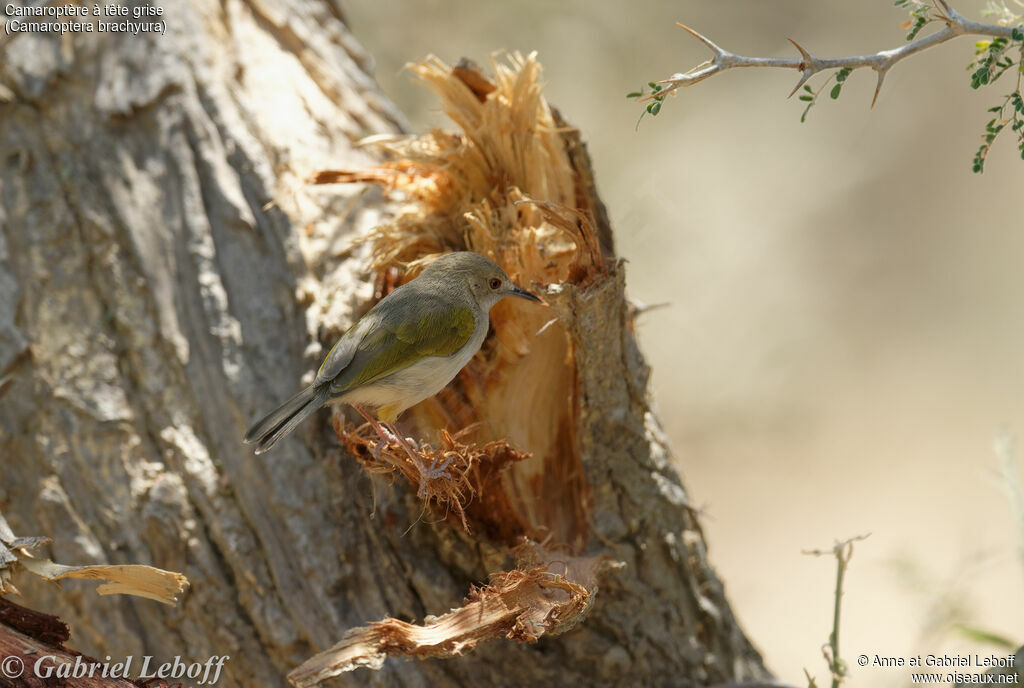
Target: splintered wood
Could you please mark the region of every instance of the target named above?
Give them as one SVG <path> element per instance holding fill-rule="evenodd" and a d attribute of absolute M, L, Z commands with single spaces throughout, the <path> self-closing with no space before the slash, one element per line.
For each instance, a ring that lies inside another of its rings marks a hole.
<path fill-rule="evenodd" d="M 514 504 L 510 503 L 505 471 L 511 464 L 527 459 L 529 455 L 515 450 L 504 440 L 492 441 L 482 445 L 472 445 L 459 441 L 476 428 L 469 428 L 453 436 L 446 429 L 440 432 L 440 448 L 434 449 L 430 444 L 419 444 L 414 449 L 424 463 L 443 469 L 442 475 L 422 484 L 420 474 L 403 447 L 396 441 L 386 442 L 379 437 L 369 424 L 347 430 L 336 415 L 334 421 L 335 430 L 351 454 L 357 458 L 368 473 L 389 475 L 400 474 L 429 502 L 458 523 L 468 533 L 477 530 L 494 542 L 511 544 L 523 536 L 533 534 Z"/>
<path fill-rule="evenodd" d="M 47 537 L 16 537 L 0 513 L 0 595 L 10 593 L 19 594 L 11 579 L 17 567 L 50 581 L 72 578 L 106 581 L 95 589 L 99 595 L 124 594 L 148 598 L 172 606 L 177 600 L 177 596 L 188 586 L 188 581 L 182 574 L 143 565 L 101 565 L 67 566 L 56 563 L 48 559 L 35 557 L 31 552 L 51 542 Z"/>
<path fill-rule="evenodd" d="M 543 635 L 555 636 L 570 630 L 584 618 L 594 600 L 599 572 L 612 565 L 600 557 L 563 557 L 526 542 L 518 551 L 519 563 L 516 569 L 492 574 L 489 585 L 471 590 L 461 607 L 438 617 L 427 617 L 421 626 L 390 618 L 349 631 L 339 643 L 307 661 L 288 675 L 289 681 L 299 688 L 309 688 L 337 675 L 362 667 L 378 669 L 389 655 L 414 658 L 451 657 L 472 649 L 481 641 L 502 637 L 523 642 L 535 642 Z"/>
<path fill-rule="evenodd" d="M 514 53 L 504 63 L 492 58 L 490 76 L 467 59 L 452 67 L 433 57 L 408 67 L 440 99 L 442 108 L 461 131 L 434 130 L 418 136 L 376 136 L 363 142 L 382 150 L 387 159 L 368 170 L 321 170 L 310 179 L 314 184 L 375 183 L 400 203 L 400 213 L 358 240 L 372 245 L 371 269 L 389 277 L 387 287 L 395 287 L 395 267 L 402 282 L 411 279 L 433 258 L 448 251 L 470 250 L 492 257 L 520 285 L 542 293 L 563 284 L 587 285 L 608 274 L 612 259 L 611 237 L 580 137 L 542 97 L 541 65 L 534 56 Z M 480 425 L 479 445 L 500 441 L 530 457 L 508 466 L 501 486 L 510 494 L 494 502 L 507 507 L 525 527 L 502 530 L 505 537 L 542 531 L 577 552 L 584 549 L 589 532 L 589 487 L 584 479 L 575 429 L 580 419 L 575 355 L 563 317 L 545 305 L 517 303 L 514 298 L 497 304 L 490 313 L 493 335 L 447 390 L 409 410 L 402 422 L 413 425 L 408 434 L 435 442 L 445 428 Z M 458 491 L 469 492 L 465 482 L 457 479 L 431 494 L 434 503 L 451 507 L 465 526 L 472 520 L 459 511 Z M 486 501 L 486 491 L 475 494 Z"/>

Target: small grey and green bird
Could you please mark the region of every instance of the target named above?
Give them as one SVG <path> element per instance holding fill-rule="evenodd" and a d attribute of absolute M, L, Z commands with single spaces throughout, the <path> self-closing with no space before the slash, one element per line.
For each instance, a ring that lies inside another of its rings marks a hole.
<path fill-rule="evenodd" d="M 313 383 L 253 425 L 247 432 L 243 441 L 256 445 L 256 454 L 266 452 L 320 407 L 332 403 L 349 403 L 365 414 L 362 406 L 376 407 L 379 419 L 390 426 L 404 410 L 440 391 L 466 365 L 482 345 L 489 328 L 489 310 L 503 298 L 513 296 L 543 303 L 539 297 L 513 284 L 503 269 L 486 257 L 472 252 L 455 252 L 442 255 L 427 266 L 417 278 L 395 289 L 348 329 L 330 351 L 318 371 Z M 411 450 L 410 457 L 423 469 Z"/>

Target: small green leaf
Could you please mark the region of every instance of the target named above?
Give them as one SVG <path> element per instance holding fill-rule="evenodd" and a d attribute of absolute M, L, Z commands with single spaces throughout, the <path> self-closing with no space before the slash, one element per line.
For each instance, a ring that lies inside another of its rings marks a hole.
<path fill-rule="evenodd" d="M 644 94 L 641 92 L 632 92 L 626 95 L 627 99 L 638 98 L 642 96 Z"/>
<path fill-rule="evenodd" d="M 841 91 L 842 85 L 837 83 L 838 84 L 834 85 L 830 93 L 831 99 L 837 99 L 839 96 Z"/>
<path fill-rule="evenodd" d="M 801 95 L 800 97 L 799 95 L 799 100 L 807 102 L 813 101 L 814 100 L 813 96 L 807 95 Z"/>

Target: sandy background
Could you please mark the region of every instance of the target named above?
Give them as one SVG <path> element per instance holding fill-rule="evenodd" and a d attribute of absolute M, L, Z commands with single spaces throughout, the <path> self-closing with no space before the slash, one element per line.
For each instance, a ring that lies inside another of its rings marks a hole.
<path fill-rule="evenodd" d="M 909 670 L 856 668 L 856 655 L 992 652 L 952 629 L 960 621 L 1024 642 L 1024 572 L 1012 512 L 997 477 L 992 442 L 999 429 L 1024 430 L 1024 166 L 1009 136 L 994 147 L 984 176 L 969 170 L 990 107 L 1010 88 L 1009 80 L 972 92 L 966 70 L 974 39 L 962 38 L 896 66 L 872 111 L 873 73 L 854 72 L 839 100 L 823 102 L 800 124 L 801 103 L 785 100 L 796 74 L 775 70 L 734 70 L 686 91 L 634 131 L 640 109 L 623 96 L 644 83 L 696 65 L 708 53 L 673 24 L 682 20 L 738 53 L 792 56 L 788 35 L 824 56 L 872 52 L 902 44 L 904 14 L 890 2 L 714 0 L 616 2 L 472 2 L 468 0 L 355 0 L 343 3 L 356 35 L 377 59 L 377 79 L 418 129 L 445 123 L 435 104 L 401 65 L 433 52 L 451 63 L 465 55 L 482 62 L 496 49 L 538 50 L 548 82 L 547 97 L 584 133 L 617 235 L 618 251 L 629 260 L 629 292 L 642 302 L 670 304 L 642 317 L 639 336 L 654 370 L 654 394 L 693 500 L 709 510 L 705 525 L 713 557 L 742 623 L 780 677 L 800 685 L 805 665 L 825 683 L 826 673 L 819 649 L 830 631 L 834 562 L 801 555 L 801 549 L 830 546 L 834 539 L 872 532 L 858 548 L 848 578 L 841 643 L 856 687 L 909 684 Z M 978 19 L 984 3 L 960 1 L 960 12 Z"/>

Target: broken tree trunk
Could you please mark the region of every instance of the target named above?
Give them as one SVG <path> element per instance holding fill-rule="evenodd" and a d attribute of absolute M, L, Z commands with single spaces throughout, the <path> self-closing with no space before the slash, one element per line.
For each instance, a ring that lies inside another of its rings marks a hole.
<path fill-rule="evenodd" d="M 425 62 L 416 72 L 438 95 L 462 131 L 357 145 L 365 136 L 401 133 L 401 118 L 379 94 L 335 4 L 324 0 L 195 0 L 166 8 L 167 34 L 20 35 L 2 45 L 0 120 L 0 505 L 16 532 L 43 532 L 54 538 L 53 557 L 65 563 L 145 563 L 186 574 L 192 586 L 175 609 L 144 600 L 98 600 L 70 582 L 63 591 L 19 580 L 30 606 L 57 614 L 75 629 L 69 646 L 96 656 L 157 655 L 199 661 L 230 654 L 220 686 L 276 686 L 313 656 L 358 638 L 370 639 L 360 669 L 334 680 L 345 685 L 702 685 L 764 677 L 767 672 L 730 611 L 647 397 L 647 370 L 635 344 L 624 294 L 624 275 L 579 137 L 541 98 L 537 62 L 523 57 L 493 67 L 493 79 L 470 66 Z M 343 328 L 434 253 L 466 248 L 488 253 L 548 301 L 539 311 L 502 303 L 492 312 L 493 333 L 480 354 L 448 390 L 406 414 L 402 431 L 461 457 L 460 484 L 424 504 L 399 470 L 379 464 L 390 448 L 360 444 L 359 430 L 324 412 L 271 452 L 257 457 L 240 440 L 249 422 L 294 392 Z M 466 635 L 421 652 L 423 635 L 453 607 L 486 612 L 499 641 Z M 390 655 L 450 655 L 456 658 L 411 662 L 382 659 Z M 311 173 L 341 169 L 318 180 L 354 182 L 320 187 L 306 184 Z M 320 678 L 352 668 L 334 656 Z M 516 560 L 511 549 L 526 538 L 528 554 Z"/>

